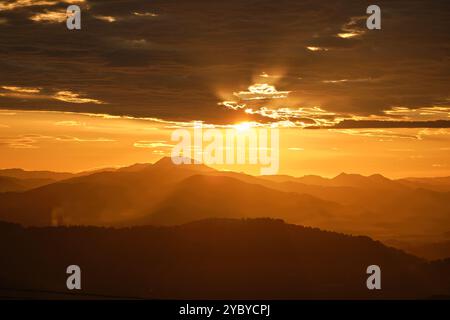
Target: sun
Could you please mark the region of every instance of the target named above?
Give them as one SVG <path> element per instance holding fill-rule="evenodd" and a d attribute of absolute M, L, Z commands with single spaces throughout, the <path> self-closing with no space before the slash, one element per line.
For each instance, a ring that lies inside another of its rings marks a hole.
<path fill-rule="evenodd" d="M 233 126 L 238 132 L 242 132 L 250 130 L 251 128 L 255 126 L 254 123 L 250 122 L 243 122 L 233 125 Z"/>

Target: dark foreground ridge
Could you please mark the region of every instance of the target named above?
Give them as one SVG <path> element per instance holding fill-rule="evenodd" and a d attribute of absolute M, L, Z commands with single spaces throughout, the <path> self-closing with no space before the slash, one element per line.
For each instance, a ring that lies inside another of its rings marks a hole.
<path fill-rule="evenodd" d="M 161 227 L 136 227 L 119 229 L 96 227 L 33 227 L 25 228 L 17 224 L 0 223 L 0 249 L 2 253 L 0 264 L 0 281 L 3 295 L 48 298 L 71 298 L 78 293 L 87 297 L 131 297 L 155 299 L 323 299 L 346 298 L 426 298 L 448 296 L 450 292 L 450 259 L 430 263 L 416 257 L 386 246 L 367 237 L 358 237 L 287 224 L 279 220 L 263 219 L 234 220 L 229 219 L 195 221 L 181 226 Z M 73 264 L 80 265 L 82 272 L 82 290 L 75 293 L 66 289 L 66 267 Z M 373 264 L 380 265 L 382 273 L 382 290 L 368 290 L 366 286 L 366 267 Z"/>

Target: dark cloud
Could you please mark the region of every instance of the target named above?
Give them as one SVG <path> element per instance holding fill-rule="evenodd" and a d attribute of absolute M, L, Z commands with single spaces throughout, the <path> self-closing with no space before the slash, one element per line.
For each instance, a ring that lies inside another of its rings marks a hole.
<path fill-rule="evenodd" d="M 350 129 L 373 128 L 450 128 L 450 120 L 421 121 L 393 121 L 361 120 L 344 120 L 331 127 L 326 127 L 329 129 Z M 308 128 L 313 128 L 312 126 Z"/>
<path fill-rule="evenodd" d="M 326 1 L 300 0 L 237 0 L 223 1 L 197 0 L 183 1 L 173 0 L 91 1 L 82 2 L 82 31 L 67 31 L 65 24 L 30 20 L 34 15 L 45 12 L 64 12 L 69 2 L 53 1 L 53 5 L 22 6 L 0 12 L 0 86 L 39 87 L 49 97 L 57 91 L 69 91 L 106 104 L 90 103 L 73 103 L 49 98 L 0 96 L 0 109 L 35 109 L 106 113 L 142 117 L 156 117 L 173 120 L 203 120 L 215 123 L 225 123 L 240 120 L 260 120 L 264 118 L 221 107 L 218 103 L 255 83 L 271 80 L 257 76 L 264 72 L 281 73 L 281 77 L 272 81 L 280 91 L 291 91 L 289 100 L 275 103 L 277 107 L 297 108 L 319 106 L 323 109 L 338 114 L 365 116 L 378 115 L 394 107 L 419 108 L 449 104 L 450 72 L 449 60 L 450 6 L 448 1 L 405 0 L 401 1 L 377 1 L 382 10 L 382 30 L 370 31 L 364 29 L 364 14 L 369 2 L 352 0 Z M 359 32 L 355 37 L 341 38 L 338 33 Z M 312 51 L 306 47 L 318 47 L 324 50 Z M 110 22 L 103 17 L 112 17 L 114 21 Z"/>

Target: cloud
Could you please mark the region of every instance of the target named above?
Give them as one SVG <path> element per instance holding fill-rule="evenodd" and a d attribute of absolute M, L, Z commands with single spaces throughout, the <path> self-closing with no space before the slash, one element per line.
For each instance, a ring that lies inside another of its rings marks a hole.
<path fill-rule="evenodd" d="M 86 2 L 86 0 L 11 0 L 7 1 L 0 1 L 0 11 L 10 11 L 30 7 L 52 7 L 62 3 L 69 5 L 72 4 L 81 4 Z"/>
<path fill-rule="evenodd" d="M 67 121 L 60 121 L 53 123 L 57 126 L 72 127 L 79 126 L 83 126 L 86 124 L 78 121 L 69 120 Z"/>
<path fill-rule="evenodd" d="M 329 80 L 322 80 L 323 83 L 338 84 L 348 83 L 357 82 L 362 82 L 371 81 L 371 79 L 370 79 L 364 78 L 366 79 L 347 79 Z"/>
<path fill-rule="evenodd" d="M 348 22 L 342 26 L 342 32 L 338 33 L 337 36 L 345 39 L 362 36 L 362 35 L 366 33 L 366 29 L 361 25 L 364 24 L 367 18 L 366 16 L 359 16 L 357 17 L 351 17 L 349 22 Z"/>
<path fill-rule="evenodd" d="M 311 51 L 315 52 L 316 51 L 326 51 L 330 50 L 328 48 L 313 46 L 307 46 L 306 48 Z"/>
<path fill-rule="evenodd" d="M 351 129 L 328 129 L 332 132 L 345 134 L 349 135 L 360 136 L 373 137 L 378 138 L 382 141 L 390 141 L 393 139 L 408 139 L 417 140 L 421 138 L 417 135 L 405 134 L 387 130 L 381 129 L 367 129 L 363 130 Z"/>
<path fill-rule="evenodd" d="M 95 99 L 87 98 L 83 98 L 79 95 L 81 94 L 74 93 L 70 91 L 57 91 L 53 96 L 54 99 L 66 102 L 73 103 L 78 103 L 76 104 L 85 103 L 104 104 L 105 102 Z"/>
<path fill-rule="evenodd" d="M 242 109 L 246 107 L 246 105 L 245 103 L 241 104 L 235 101 L 224 101 L 219 103 L 218 104 L 218 105 L 222 105 L 228 108 L 233 110 L 237 110 Z"/>
<path fill-rule="evenodd" d="M 23 99 L 30 98 L 40 98 L 39 93 L 41 92 L 41 88 L 24 87 L 12 86 L 1 86 L 0 88 L 4 90 L 4 92 L 0 91 L 0 97 L 17 98 Z"/>
<path fill-rule="evenodd" d="M 4 11 L 17 9 L 18 8 L 28 7 L 35 6 L 51 6 L 55 5 L 60 1 L 54 0 L 18 0 L 14 1 L 0 1 L 0 10 Z"/>
<path fill-rule="evenodd" d="M 157 17 L 158 15 L 158 14 L 151 12 L 133 12 L 133 15 L 140 17 Z"/>
<path fill-rule="evenodd" d="M 282 75 L 277 75 L 269 74 L 265 72 L 262 72 L 259 76 L 259 77 L 264 78 L 273 78 L 277 79 L 282 78 Z"/>
<path fill-rule="evenodd" d="M 450 130 L 447 129 L 449 128 L 426 128 L 419 131 L 418 136 L 422 139 L 426 137 L 436 137 L 449 136 L 450 134 Z"/>
<path fill-rule="evenodd" d="M 290 92 L 291 91 L 278 91 L 275 86 L 263 83 L 264 84 L 255 84 L 248 87 L 248 91 L 244 91 L 234 92 L 233 94 L 240 99 L 244 101 L 249 100 L 277 99 L 283 98 L 287 98 Z"/>
<path fill-rule="evenodd" d="M 67 90 L 57 91 L 51 94 L 46 92 L 42 92 L 42 88 L 25 87 L 11 86 L 1 86 L 2 89 L 6 90 L 6 92 L 0 92 L 0 96 L 14 98 L 39 99 L 53 99 L 70 103 L 83 104 L 87 103 L 96 104 L 105 104 L 106 102 L 95 99 L 83 97 L 81 94 L 77 93 Z"/>
<path fill-rule="evenodd" d="M 165 149 L 166 148 L 171 148 L 175 145 L 171 144 L 170 144 L 165 141 L 138 141 L 133 144 L 134 147 L 139 148 L 159 149 L 161 148 Z"/>
<path fill-rule="evenodd" d="M 113 139 L 103 138 L 102 137 L 98 138 L 88 139 L 84 138 L 80 138 L 72 136 L 59 136 L 55 137 L 55 140 L 65 142 L 113 142 L 117 141 Z"/>
<path fill-rule="evenodd" d="M 450 128 L 450 120 L 419 121 L 388 121 L 366 120 L 344 120 L 331 127 L 334 128 L 343 128 L 347 129 L 352 128 Z"/>
<path fill-rule="evenodd" d="M 56 23 L 61 23 L 67 20 L 67 13 L 64 11 L 55 11 L 45 10 L 44 12 L 35 14 L 30 17 L 30 20 L 37 22 Z"/>
<path fill-rule="evenodd" d="M 12 86 L 2 86 L 3 89 L 10 91 L 22 93 L 38 93 L 42 90 L 39 88 L 28 88 Z"/>
<path fill-rule="evenodd" d="M 29 135 L 21 135 L 23 136 L 9 137 L 0 137 L 0 146 L 4 146 L 15 149 L 35 149 L 39 147 L 36 144 L 38 140 L 39 136 Z"/>
<path fill-rule="evenodd" d="M 402 107 L 394 107 L 389 110 L 385 110 L 384 113 L 385 114 L 392 117 L 400 118 L 404 120 L 411 120 L 420 118 L 423 119 L 435 120 L 440 119 L 450 118 L 450 106 L 432 106 L 412 109 L 414 108 Z"/>
<path fill-rule="evenodd" d="M 261 114 L 281 115 L 280 121 L 291 121 L 294 125 L 302 115 L 294 111 L 291 117 L 279 109 L 319 108 L 336 115 L 332 117 L 302 117 L 312 119 L 320 125 L 332 125 L 344 119 L 366 119 L 383 116 L 386 120 L 411 121 L 445 120 L 449 116 L 443 112 L 426 115 L 413 111 L 404 116 L 393 108 L 423 109 L 449 106 L 448 50 L 447 46 L 450 21 L 446 16 L 448 9 L 445 1 L 438 1 L 430 5 L 426 0 L 391 2 L 382 2 L 383 28 L 376 31 L 366 30 L 365 23 L 367 3 L 344 0 L 330 2 L 298 0 L 281 4 L 270 0 L 260 0 L 257 6 L 251 6 L 248 1 L 231 0 L 225 3 L 202 0 L 184 2 L 135 0 L 131 1 L 90 1 L 17 0 L 0 2 L 0 19 L 9 23 L 0 23 L 0 69 L 2 73 L 2 85 L 41 89 L 40 93 L 0 90 L 0 109 L 53 110 L 162 119 L 166 121 L 185 122 L 196 120 L 222 125 L 243 121 L 277 121 Z M 67 5 L 78 3 L 82 5 L 82 31 L 69 31 L 59 22 L 64 18 Z M 249 84 L 262 83 L 267 86 L 248 89 Z M 410 28 L 419 21 L 421 25 L 411 34 Z"/>
<path fill-rule="evenodd" d="M 98 16 L 94 16 L 94 18 L 107 22 L 112 23 L 117 21 L 117 18 L 116 18 L 112 16 L 106 16 L 96 15 Z"/>
<path fill-rule="evenodd" d="M 250 109 L 246 109 L 245 112 L 251 114 L 256 114 L 278 121 L 284 121 L 288 120 L 297 126 L 304 127 L 311 125 L 313 126 L 328 125 L 332 125 L 336 123 L 334 119 L 336 116 L 336 114 L 322 109 L 321 107 L 301 107 L 296 109 L 288 108 L 283 108 L 273 109 L 265 107 L 261 107 L 260 109 L 256 110 Z"/>
<path fill-rule="evenodd" d="M 40 147 L 39 144 L 46 141 L 69 142 L 81 143 L 88 142 L 96 143 L 109 142 L 115 142 L 114 139 L 105 138 L 101 137 L 97 138 L 80 138 L 72 136 L 52 136 L 37 134 L 27 134 L 23 135 L 9 137 L 0 137 L 0 146 L 5 146 L 10 148 L 19 149 L 36 149 Z"/>

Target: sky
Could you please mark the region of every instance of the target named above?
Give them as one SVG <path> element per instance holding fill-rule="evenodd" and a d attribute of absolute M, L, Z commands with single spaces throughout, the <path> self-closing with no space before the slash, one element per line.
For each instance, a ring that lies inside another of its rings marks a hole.
<path fill-rule="evenodd" d="M 450 64 L 449 60 L 450 3 L 446 1 L 376 1 L 382 12 L 381 30 L 367 30 L 366 24 L 368 1 L 242 0 L 218 1 L 199 0 L 181 1 L 160 1 L 17 0 L 0 2 L 0 167 L 24 167 L 30 169 L 76 170 L 154 161 L 170 148 L 170 131 L 197 121 L 223 128 L 245 122 L 268 125 L 277 124 L 282 127 L 280 172 L 297 175 L 316 174 L 331 176 L 340 172 L 379 173 L 394 177 L 415 175 L 426 176 L 449 175 L 450 121 Z M 81 30 L 67 30 L 65 9 L 71 4 L 79 5 L 82 13 Z M 247 167 L 243 171 L 253 173 L 253 168 Z"/>
<path fill-rule="evenodd" d="M 193 137 L 192 129 L 183 123 L 173 122 L 169 123 L 150 118 L 142 119 L 96 114 L 84 114 L 71 112 L 11 111 L 0 111 L 0 167 L 6 168 L 17 167 L 33 170 L 48 170 L 76 172 L 86 170 L 94 170 L 106 167 L 121 167 L 136 163 L 153 163 L 165 156 L 169 157 L 173 148 L 178 142 L 172 140 L 172 131 L 182 128 L 189 129 Z M 311 174 L 333 177 L 342 172 L 368 175 L 379 173 L 391 178 L 399 178 L 413 176 L 449 176 L 450 150 L 449 139 L 450 132 L 445 129 L 430 128 L 386 129 L 322 129 L 314 130 L 280 127 L 280 140 L 279 173 L 300 176 Z M 216 169 L 243 172 L 256 175 L 260 174 L 261 165 L 250 165 L 247 161 L 245 165 L 211 165 Z M 204 148 L 210 143 L 205 141 Z"/>

